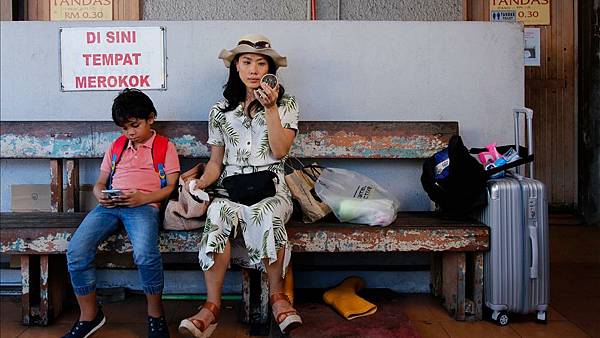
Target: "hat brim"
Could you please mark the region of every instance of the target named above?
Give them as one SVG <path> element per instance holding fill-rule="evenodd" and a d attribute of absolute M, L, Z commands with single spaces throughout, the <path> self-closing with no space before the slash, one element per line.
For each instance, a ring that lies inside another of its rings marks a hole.
<path fill-rule="evenodd" d="M 267 48 L 257 49 L 251 46 L 247 45 L 239 45 L 231 50 L 223 49 L 219 54 L 218 58 L 223 60 L 226 67 L 229 68 L 233 59 L 239 54 L 250 53 L 265 55 L 270 57 L 278 68 L 287 66 L 287 58 L 284 56 L 282 56 L 273 49 Z"/>

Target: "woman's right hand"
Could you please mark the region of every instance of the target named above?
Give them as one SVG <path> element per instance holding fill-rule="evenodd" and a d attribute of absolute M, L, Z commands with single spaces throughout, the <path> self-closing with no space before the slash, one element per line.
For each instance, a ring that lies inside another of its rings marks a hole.
<path fill-rule="evenodd" d="M 195 186 L 198 190 L 199 189 L 203 190 L 209 186 L 209 184 L 207 184 L 206 180 L 203 175 L 199 178 L 194 180 L 195 182 Z"/>

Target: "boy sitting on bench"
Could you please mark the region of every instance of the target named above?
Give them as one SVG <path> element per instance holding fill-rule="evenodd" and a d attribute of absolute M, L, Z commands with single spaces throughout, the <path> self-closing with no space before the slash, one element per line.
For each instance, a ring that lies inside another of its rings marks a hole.
<path fill-rule="evenodd" d="M 125 89 L 114 100 L 112 108 L 112 119 L 123 131 L 123 135 L 116 140 L 104 155 L 98 179 L 94 187 L 93 192 L 100 204 L 90 212 L 79 226 L 68 244 L 67 255 L 68 267 L 73 287 L 81 312 L 79 319 L 64 337 L 72 338 L 89 336 L 103 326 L 106 320 L 101 308 L 96 304 L 96 279 L 94 261 L 98 245 L 123 225 L 132 244 L 134 261 L 137 266 L 148 305 L 148 337 L 169 337 L 167 324 L 164 316 L 161 299 L 164 282 L 161 255 L 158 248 L 159 220 L 159 204 L 168 198 L 175 186 L 180 170 L 178 156 L 174 145 L 166 138 L 157 134 L 151 127 L 156 117 L 156 110 L 150 98 L 139 90 Z"/>

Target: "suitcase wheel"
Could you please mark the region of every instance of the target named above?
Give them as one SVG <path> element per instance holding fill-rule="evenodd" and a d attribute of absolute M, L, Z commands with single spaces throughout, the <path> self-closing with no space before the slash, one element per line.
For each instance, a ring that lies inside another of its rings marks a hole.
<path fill-rule="evenodd" d="M 542 324 L 547 324 L 547 315 L 546 311 L 538 311 L 537 313 L 536 322 Z"/>
<path fill-rule="evenodd" d="M 491 317 L 494 322 L 500 326 L 504 326 L 508 325 L 509 321 L 508 311 L 493 311 L 492 315 Z"/>

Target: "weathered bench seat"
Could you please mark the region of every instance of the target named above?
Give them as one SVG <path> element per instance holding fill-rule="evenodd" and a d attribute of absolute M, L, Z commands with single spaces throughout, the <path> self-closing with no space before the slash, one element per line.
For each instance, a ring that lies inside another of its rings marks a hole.
<path fill-rule="evenodd" d="M 487 227 L 470 220 L 441 219 L 435 212 L 400 212 L 395 222 L 387 227 L 373 227 L 355 224 L 332 222 L 319 222 L 309 225 L 293 221 L 288 223 L 286 227 L 289 239 L 294 252 L 377 252 L 454 251 L 458 252 L 469 251 L 481 251 L 487 248 L 488 232 Z M 68 240 L 86 215 L 84 213 L 19 212 L 17 213 L 2 213 L 2 236 L 0 240 L 1 252 L 11 254 L 66 254 Z M 161 230 L 159 247 L 161 252 L 197 252 L 201 230 L 187 231 L 173 231 Z M 131 244 L 123 232 L 112 236 L 99 247 L 100 252 L 115 252 L 119 253 L 132 252 Z"/>
<path fill-rule="evenodd" d="M 53 315 L 60 312 L 60 283 L 54 280 L 64 273 L 64 259 L 53 263 L 54 258 L 64 255 L 69 238 L 86 214 L 77 212 L 79 181 L 78 159 L 100 158 L 112 139 L 121 134 L 111 122 L 2 122 L 1 158 L 50 158 L 52 213 L 0 213 L 0 253 L 21 255 L 21 267 L 23 279 L 23 323 L 47 324 Z M 483 279 L 483 252 L 489 248 L 489 233 L 487 227 L 473 220 L 459 220 L 448 218 L 433 212 L 402 212 L 390 227 L 380 227 L 332 222 L 320 222 L 309 225 L 290 222 L 286 227 L 294 252 L 432 252 L 432 292 L 443 298 L 445 305 L 458 320 L 481 318 Z M 454 122 L 329 122 L 301 122 L 300 129 L 292 154 L 300 158 L 413 159 L 427 157 L 444 147 L 452 134 L 458 133 L 458 124 Z M 163 122 L 156 125 L 158 130 L 169 137 L 176 145 L 181 157 L 206 159 L 209 155 L 206 143 L 206 122 Z M 244 271 L 245 321 L 262 323 L 268 320 L 268 302 L 265 292 L 266 278 L 258 276 L 258 286 L 255 279 Z M 160 239 L 160 251 L 167 253 L 197 252 L 201 231 L 162 231 Z M 116 234 L 101 245 L 99 250 L 109 252 L 131 252 L 131 246 L 124 234 Z M 64 206 L 62 192 L 62 165 L 67 169 L 67 198 Z M 63 272 L 50 273 L 53 269 Z"/>

